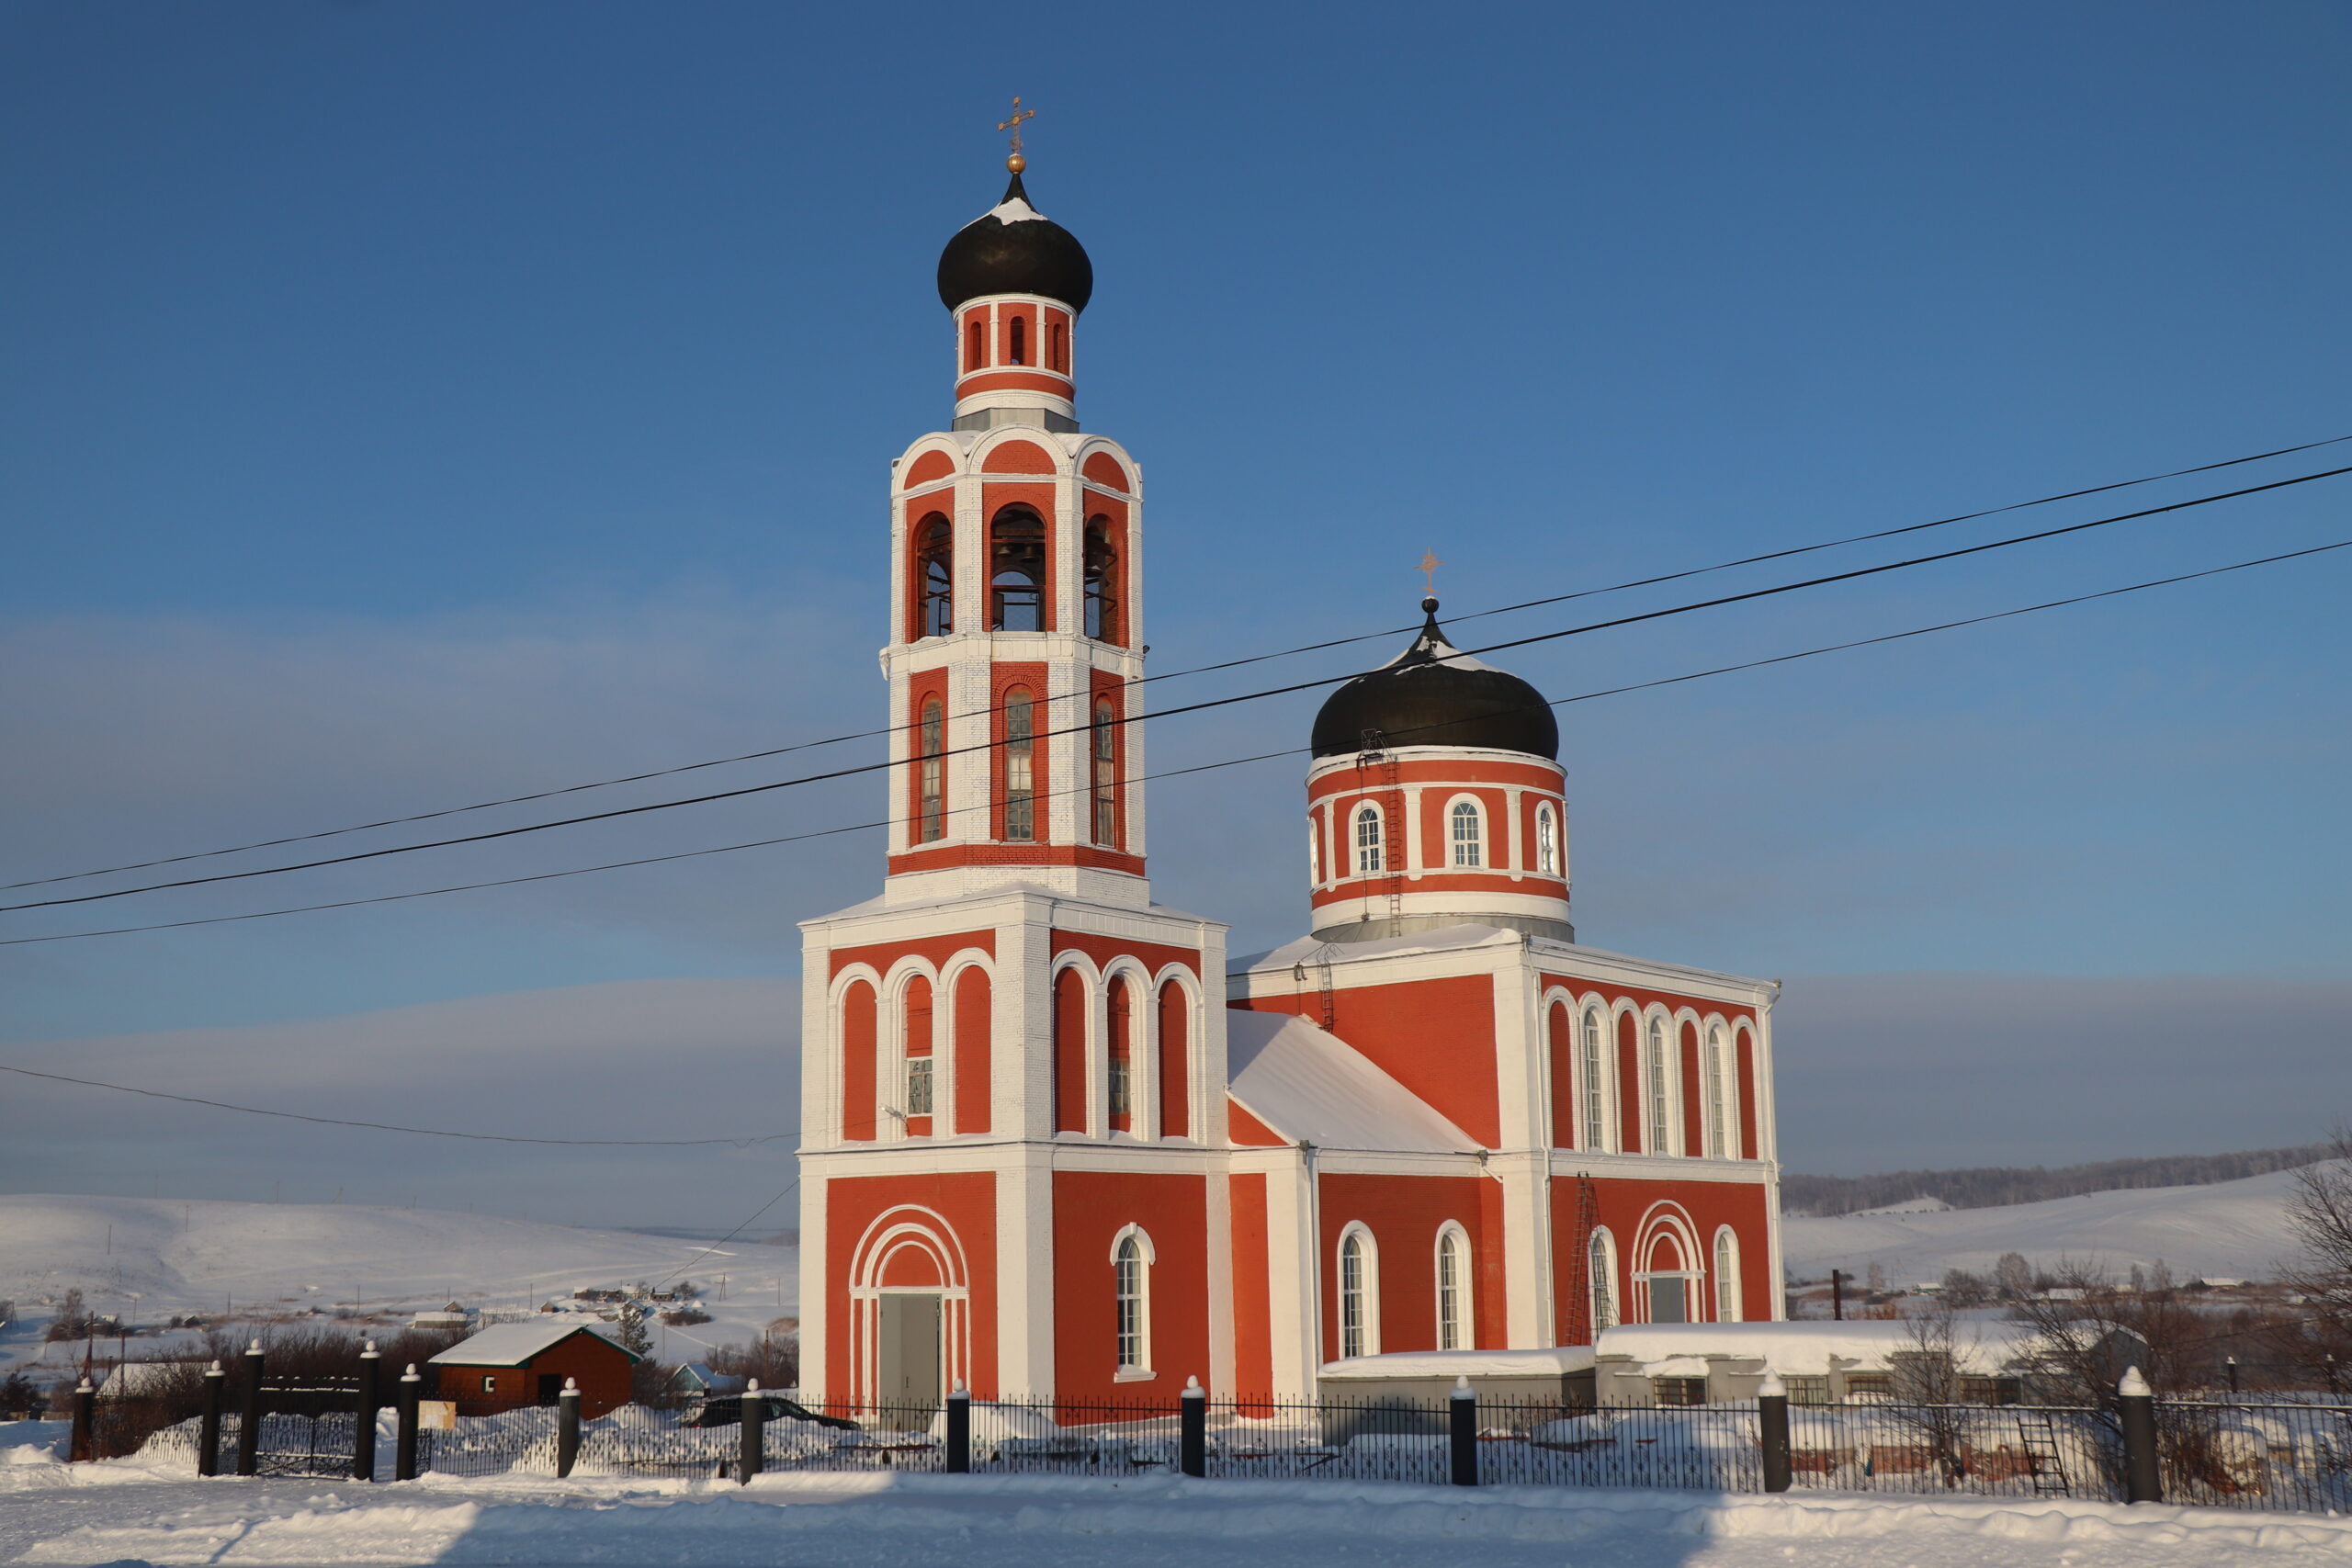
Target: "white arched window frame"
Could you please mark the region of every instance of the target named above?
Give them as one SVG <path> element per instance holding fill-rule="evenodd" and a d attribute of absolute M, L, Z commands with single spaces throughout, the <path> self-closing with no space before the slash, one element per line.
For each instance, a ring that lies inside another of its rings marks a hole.
<path fill-rule="evenodd" d="M 1601 1331 L 1616 1325 L 1618 1319 L 1615 1249 L 1611 1233 L 1604 1227 L 1596 1230 L 1590 1238 L 1587 1251 L 1587 1268 L 1590 1328 L 1595 1339 Z"/>
<path fill-rule="evenodd" d="M 1377 874 L 1385 869 L 1385 839 L 1383 815 L 1376 804 L 1363 803 L 1351 815 L 1354 873 L 1359 875 Z"/>
<path fill-rule="evenodd" d="M 1605 1013 L 1598 1005 L 1587 1007 L 1582 1013 L 1580 1055 L 1585 1148 L 1598 1151 L 1609 1148 L 1605 1066 Z"/>
<path fill-rule="evenodd" d="M 1713 1237 L 1714 1314 L 1717 1322 L 1737 1322 L 1742 1320 L 1739 1253 L 1736 1235 L 1728 1225 L 1720 1227 Z"/>
<path fill-rule="evenodd" d="M 1319 813 L 1310 813 L 1308 841 L 1310 886 L 1319 886 L 1324 883 L 1322 840 L 1322 820 Z"/>
<path fill-rule="evenodd" d="M 1466 1350 L 1474 1348 L 1475 1329 L 1472 1271 L 1472 1249 L 1466 1230 L 1458 1222 L 1447 1221 L 1440 1228 L 1436 1239 L 1435 1264 L 1437 1348 L 1441 1350 Z"/>
<path fill-rule="evenodd" d="M 1485 813 L 1482 805 L 1474 797 L 1461 796 L 1450 802 L 1447 813 L 1450 865 L 1455 868 L 1480 868 L 1486 864 Z"/>
<path fill-rule="evenodd" d="M 1535 869 L 1541 875 L 1556 876 L 1560 874 L 1557 815 L 1550 802 L 1539 803 L 1535 816 Z"/>
<path fill-rule="evenodd" d="M 1131 1223 L 1115 1235 L 1110 1257 L 1114 1274 L 1115 1381 L 1139 1381 L 1156 1376 L 1151 1364 L 1150 1276 L 1156 1255 L 1148 1234 Z"/>
<path fill-rule="evenodd" d="M 1645 1072 L 1647 1104 L 1646 1131 L 1647 1153 L 1662 1155 L 1673 1153 L 1669 1051 L 1667 1036 L 1668 1020 L 1655 1015 L 1646 1021 Z"/>
<path fill-rule="evenodd" d="M 1708 1156 L 1720 1159 L 1729 1157 L 1731 1094 L 1727 1073 L 1728 1055 L 1724 1031 L 1720 1024 L 1710 1024 L 1707 1031 L 1703 1050 L 1702 1073 L 1705 1084 L 1705 1111 Z"/>
<path fill-rule="evenodd" d="M 1361 1222 L 1351 1222 L 1341 1233 L 1336 1257 L 1340 1358 L 1380 1354 L 1377 1245 L 1371 1232 Z"/>

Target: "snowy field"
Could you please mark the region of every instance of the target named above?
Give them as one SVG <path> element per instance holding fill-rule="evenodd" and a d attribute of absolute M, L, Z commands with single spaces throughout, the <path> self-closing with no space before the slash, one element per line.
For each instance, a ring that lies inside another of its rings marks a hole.
<path fill-rule="evenodd" d="M 2278 1568 L 2352 1562 L 2352 1520 L 2056 1501 L 1918 1500 L 1812 1495 L 1802 1500 L 1690 1493 L 1280 1482 L 776 1474 L 741 1489 L 723 1483 L 631 1483 L 427 1481 L 374 1487 L 323 1482 L 164 1480 L 126 1464 L 70 1467 L 40 1461 L 0 1465 L 0 1562 L 84 1564 L 336 1563 L 795 1565 L 828 1568 L 955 1562 L 960 1567 L 1191 1568 L 1413 1568 L 1470 1561 L 1487 1568 Z"/>
<path fill-rule="evenodd" d="M 262 1315 L 352 1307 L 399 1315 L 456 1299 L 473 1308 L 526 1309 L 583 1286 L 609 1286 L 685 1274 L 701 1286 L 727 1277 L 727 1300 L 705 1296 L 713 1323 L 668 1330 L 673 1359 L 700 1355 L 705 1342 L 753 1341 L 768 1322 L 797 1310 L 797 1251 L 740 1241 L 705 1257 L 706 1244 L 433 1210 L 113 1198 L 0 1195 L 0 1300 L 14 1299 L 22 1322 L 0 1336 L 0 1367 L 40 1353 L 39 1327 L 52 1313 L 42 1303 L 78 1285 L 90 1309 L 147 1325 L 183 1314 Z M 134 1357 L 155 1343 L 133 1340 Z"/>
<path fill-rule="evenodd" d="M 1938 1280 L 1954 1267 L 1988 1276 L 2001 1253 L 2016 1250 L 2038 1267 L 2054 1267 L 2062 1258 L 2102 1265 L 2119 1277 L 2163 1260 L 2180 1281 L 2208 1275 L 2256 1280 L 2269 1277 L 2297 1250 L 2283 1207 L 2294 1175 L 2278 1172 L 2214 1185 L 2110 1191 L 2007 1207 L 1920 1212 L 1883 1211 L 1823 1219 L 1788 1217 L 1782 1228 L 1786 1266 L 1792 1280 L 1826 1280 L 1833 1267 L 1863 1277 L 1872 1261 L 1882 1265 L 1892 1285 Z"/>

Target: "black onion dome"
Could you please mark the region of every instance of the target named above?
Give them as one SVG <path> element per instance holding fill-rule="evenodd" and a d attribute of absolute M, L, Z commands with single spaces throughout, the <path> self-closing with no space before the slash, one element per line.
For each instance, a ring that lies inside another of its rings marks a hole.
<path fill-rule="evenodd" d="M 972 299 L 997 294 L 1033 294 L 1064 302 L 1081 312 L 1091 298 L 1094 279 L 1090 257 L 1073 234 L 1035 210 L 1027 199 L 1020 173 L 1014 172 L 1001 204 L 957 231 L 944 250 L 937 269 L 938 290 L 944 304 L 952 310 Z"/>
<path fill-rule="evenodd" d="M 1557 761 L 1558 729 L 1555 713 L 1538 690 L 1526 681 L 1459 653 L 1447 640 L 1436 619 L 1437 600 L 1421 601 L 1429 619 L 1411 646 L 1389 664 L 1343 683 L 1325 701 L 1315 720 L 1310 746 L 1317 760 L 1374 749 L 1441 746 L 1510 750 Z"/>

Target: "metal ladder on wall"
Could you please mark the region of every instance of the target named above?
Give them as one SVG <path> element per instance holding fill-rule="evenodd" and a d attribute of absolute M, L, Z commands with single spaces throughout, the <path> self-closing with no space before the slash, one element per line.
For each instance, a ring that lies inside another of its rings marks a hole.
<path fill-rule="evenodd" d="M 1367 769 L 1378 769 L 1380 779 L 1378 791 L 1385 821 L 1382 850 L 1387 914 L 1392 920 L 1401 916 L 1405 882 L 1404 860 L 1408 839 L 1397 759 L 1384 745 L 1383 732 L 1369 728 L 1362 733 L 1357 766 L 1359 791 L 1364 791 L 1363 774 Z"/>
<path fill-rule="evenodd" d="M 1600 1325 L 1592 1322 L 1589 1248 L 1599 1223 L 1597 1190 L 1588 1173 L 1579 1172 L 1577 1179 L 1577 1220 L 1574 1233 L 1575 1288 L 1571 1295 L 1566 1344 L 1586 1345 L 1595 1343 Z"/>
<path fill-rule="evenodd" d="M 2052 1419 L 2046 1412 L 2018 1415 L 2020 1448 L 2027 1461 L 2036 1495 L 2071 1496 L 2071 1490 Z"/>

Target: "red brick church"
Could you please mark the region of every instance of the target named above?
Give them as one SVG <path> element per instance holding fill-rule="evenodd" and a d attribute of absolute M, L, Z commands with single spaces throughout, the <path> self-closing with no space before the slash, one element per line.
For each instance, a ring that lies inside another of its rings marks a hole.
<path fill-rule="evenodd" d="M 888 874 L 877 897 L 804 925 L 803 1397 L 848 1406 L 928 1402 L 960 1382 L 983 1399 L 1172 1395 L 1194 1376 L 1215 1394 L 1310 1396 L 1327 1362 L 1390 1352 L 1586 1346 L 1611 1323 L 1768 1319 L 1781 1315 L 1770 983 L 1597 950 L 1575 941 L 1560 739 L 1553 711 L 1528 682 L 1455 651 L 1436 617 L 1387 665 L 1337 688 L 1315 720 L 1305 803 L 1310 932 L 1272 953 L 1228 959 L 1224 924 L 1154 902 L 1148 875 L 1143 704 L 1146 540 L 1141 468 L 1124 446 L 1078 422 L 1074 364 L 1093 269 L 1078 239 L 1030 205 L 1017 156 L 1004 199 L 950 240 L 937 268 L 957 369 L 950 428 L 916 438 L 891 468 L 889 639 L 882 654 L 894 730 Z"/>

